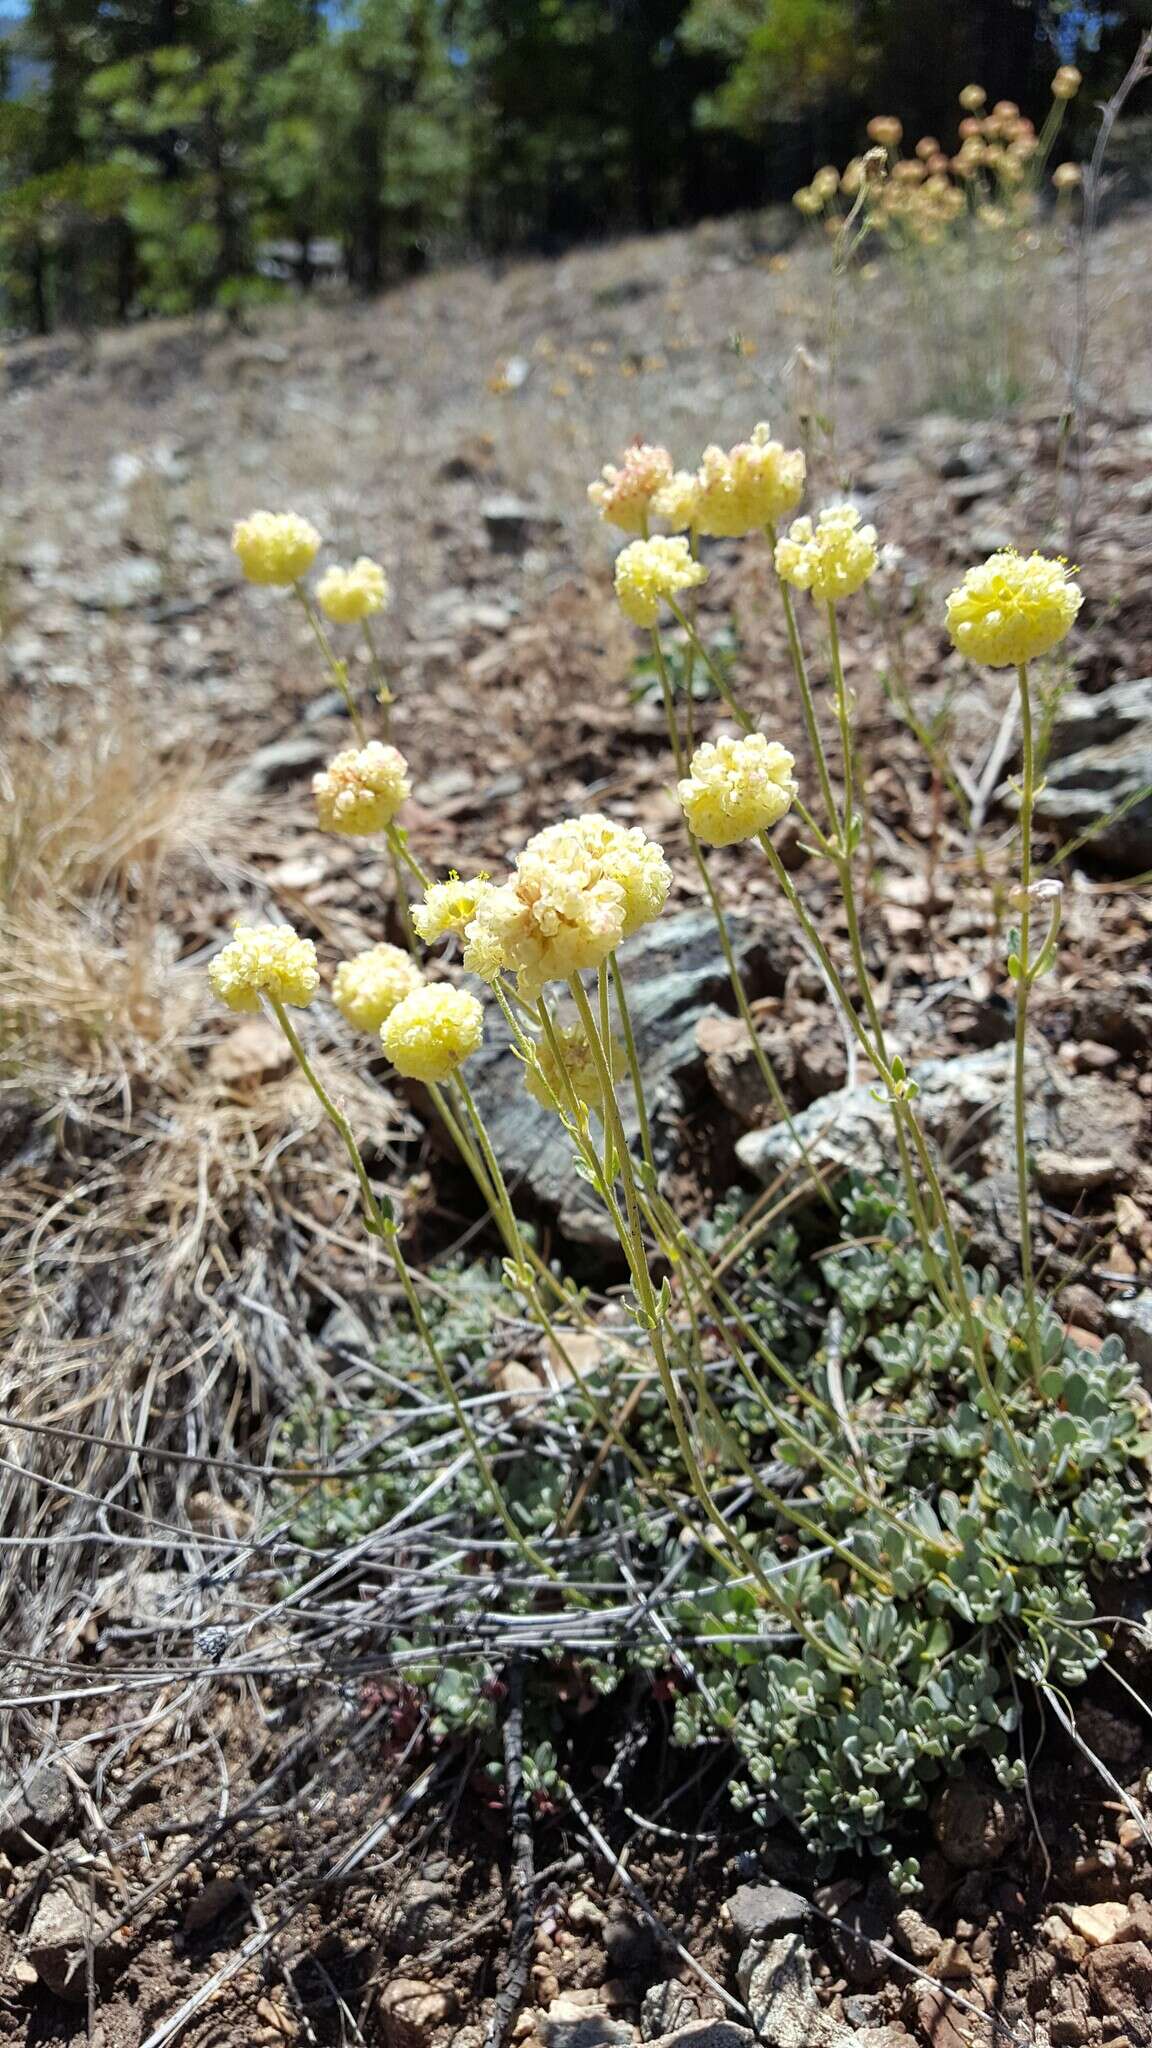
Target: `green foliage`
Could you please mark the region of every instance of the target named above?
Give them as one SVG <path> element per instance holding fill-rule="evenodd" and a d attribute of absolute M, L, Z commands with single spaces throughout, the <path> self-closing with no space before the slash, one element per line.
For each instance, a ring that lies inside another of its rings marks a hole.
<path fill-rule="evenodd" d="M 727 73 L 718 91 L 701 102 L 699 117 L 705 124 L 732 128 L 749 138 L 759 137 L 773 122 L 803 114 L 839 93 L 858 92 L 867 82 L 878 53 L 862 28 L 859 0 L 692 0 L 680 32 L 688 48 L 723 57 Z"/>
<path fill-rule="evenodd" d="M 697 1441 L 717 1500 L 726 1498 L 744 1460 L 772 1486 L 733 1515 L 732 1525 L 786 1601 L 784 1618 L 745 1576 L 730 1577 L 677 1525 L 611 1455 L 582 1503 L 580 1594 L 558 1582 L 551 1621 L 539 1589 L 503 1579 L 504 1608 L 539 1621 L 537 1702 L 548 1702 L 550 1667 L 571 1691 L 572 1654 L 562 1654 L 565 1609 L 617 1613 L 621 1543 L 645 1586 L 676 1582 L 643 1631 L 618 1625 L 615 1646 L 577 1662 L 590 1697 L 609 1690 L 629 1668 L 659 1674 L 674 1694 L 674 1739 L 685 1747 L 727 1736 L 744 1762 L 732 1796 L 761 1820 L 782 1809 L 820 1857 L 866 1845 L 890 1856 L 895 1833 L 936 1781 L 980 1753 L 1007 1785 L 1020 1781 L 1019 1719 L 1030 1685 L 1079 1686 L 1104 1653 L 1107 1635 L 1095 1618 L 1094 1590 L 1103 1571 L 1138 1567 L 1148 1542 L 1145 1484 L 1150 1450 L 1135 1371 L 1112 1338 L 1096 1354 L 1073 1343 L 1050 1311 L 1041 1315 L 1041 1381 L 1030 1382 L 1024 1302 L 991 1273 L 967 1275 L 1015 1441 L 989 1414 L 966 1355 L 960 1315 L 943 1310 L 929 1285 L 924 1248 L 891 1195 L 869 1184 L 847 1186 L 832 1241 L 804 1241 L 790 1225 L 770 1249 L 746 1252 L 730 1280 L 745 1317 L 817 1401 L 789 1401 L 783 1430 L 778 1386 L 762 1373 L 726 1380 L 724 1359 L 708 1366 L 721 1422 L 698 1418 Z M 414 1334 L 391 1338 L 383 1362 L 391 1378 L 429 1405 L 406 1409 L 383 1472 L 297 1509 L 296 1531 L 327 1542 L 366 1532 L 411 1501 L 431 1471 L 420 1450 L 448 1430 Z M 425 1685 L 440 1733 L 491 1730 L 495 1659 L 435 1656 L 438 1626 L 426 1621 L 403 1637 L 408 1676 Z M 605 1366 L 597 1394 L 610 1407 L 631 1391 L 631 1441 L 693 1517 L 691 1489 L 666 1403 L 634 1337 Z M 464 1374 L 490 1357 L 499 1338 L 496 1276 L 468 1269 L 439 1276 L 438 1338 Z M 533 1455 L 530 1431 L 497 1474 L 524 1528 L 541 1538 L 558 1523 L 586 1466 Z M 477 1558 L 498 1525 L 468 1461 L 437 1497 L 438 1508 Z M 577 1389 L 564 1411 L 580 1442 L 599 1441 L 590 1407 Z M 701 1236 L 708 1249 L 738 1224 L 743 1198 L 735 1197 Z M 556 1752 L 539 1756 L 539 1789 L 556 1781 Z M 893 1882 L 914 1891 L 915 1864 L 900 1862 Z M 345 1421 L 328 1419 L 327 1450 L 345 1438 Z M 302 1417 L 296 1443 L 314 1444 L 314 1418 Z M 452 1625 L 457 1642 L 470 1625 L 458 1611 Z"/>

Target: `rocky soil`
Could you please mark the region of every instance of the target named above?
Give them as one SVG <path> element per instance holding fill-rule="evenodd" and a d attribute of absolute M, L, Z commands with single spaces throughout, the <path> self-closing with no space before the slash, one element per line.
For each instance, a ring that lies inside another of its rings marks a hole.
<path fill-rule="evenodd" d="M 665 839 L 678 876 L 673 910 L 632 965 L 662 1170 L 689 1215 L 786 1164 L 681 848 L 659 710 L 610 598 L 610 544 L 583 506 L 584 483 L 635 432 L 668 439 L 682 461 L 766 416 L 790 434 L 826 372 L 827 304 L 820 266 L 743 222 L 486 276 L 434 277 L 374 306 L 283 309 L 248 336 L 188 325 L 10 351 L 0 437 L 5 774 L 42 776 L 131 736 L 147 780 L 194 769 L 204 816 L 152 888 L 133 870 L 111 923 L 113 964 L 143 920 L 142 981 L 96 1043 L 56 1045 L 53 1083 L 6 1079 L 0 1128 L 12 1291 L 4 1329 L 54 1426 L 90 1428 L 89 1384 L 112 1387 L 108 1433 L 140 1443 L 149 1404 L 203 1346 L 222 1427 L 209 1446 L 173 1397 L 164 1443 L 259 1464 L 300 1392 L 342 1403 L 387 1306 L 365 1282 L 332 1151 L 261 1029 L 212 1014 L 202 967 L 235 915 L 277 908 L 318 939 L 325 961 L 397 930 L 384 865 L 311 829 L 307 778 L 345 738 L 345 719 L 294 613 L 237 581 L 228 525 L 254 504 L 293 505 L 317 521 L 340 559 L 366 549 L 386 561 L 397 594 L 386 643 L 398 741 L 413 763 L 412 845 L 429 866 L 499 869 L 531 829 L 590 802 Z M 1071 473 L 1057 365 L 1067 264 L 1038 281 L 1035 393 L 1009 422 L 946 415 L 926 404 L 925 367 L 882 270 L 854 305 L 835 444 L 812 449 L 819 493 L 850 487 L 892 550 L 877 603 L 852 610 L 846 652 L 866 773 L 871 874 L 866 937 L 894 1041 L 923 1079 L 925 1107 L 984 1257 L 1010 1270 L 1016 1223 L 1002 1106 L 1010 1023 L 1003 964 L 1013 754 L 1009 680 L 965 670 L 940 631 L 940 596 L 967 562 L 1005 541 L 1059 548 L 1076 499 L 1083 624 L 1054 670 L 1042 849 L 1066 880 L 1060 966 L 1038 991 L 1032 1052 L 1037 1244 L 1070 1326 L 1087 1342 L 1119 1329 L 1152 1380 L 1152 907 L 1152 617 L 1147 602 L 1152 386 L 1132 336 L 1147 333 L 1152 283 L 1138 257 L 1146 222 L 1113 225 L 1097 256 L 1098 333 L 1084 469 Z M 516 1945 L 506 1816 L 466 1752 L 426 1783 L 402 1687 L 346 1684 L 285 1655 L 260 1682 L 213 1676 L 213 1572 L 260 1527 L 261 1500 L 208 1478 L 141 1483 L 138 1462 L 105 1483 L 135 1505 L 138 1553 L 90 1547 L 42 1572 L 14 1550 L 8 1779 L 0 1789 L 0 2042 L 88 2039 L 109 2048 L 363 2041 L 399 2048 L 481 2048 Z M 1100 1680 L 1078 1720 L 1112 1786 L 1060 1730 L 1049 1730 L 1027 1807 L 972 1776 L 951 1787 L 925 1830 L 926 1894 L 911 1908 L 865 1868 L 817 1879 L 784 1829 L 753 1840 L 723 1802 L 724 1768 L 669 1765 L 665 1729 L 601 1705 L 581 1745 L 585 1814 L 536 1812 L 536 1910 L 513 2040 L 542 2048 L 743 2048 L 951 2048 L 1012 2040 L 1045 2048 L 1152 2043 L 1152 1882 L 1146 1836 L 1147 1718 L 1119 1680 Z M 875 1107 L 762 870 L 740 849 L 716 860 L 757 1022 L 805 1138 L 828 1159 L 882 1164 Z M 476 1206 L 410 1100 L 329 1019 L 316 1027 L 421 1255 L 475 1241 Z M 595 1287 L 617 1277 L 582 1188 L 492 1035 L 476 1077 L 519 1199 Z M 735 624 L 733 679 L 766 728 L 804 752 L 765 561 L 752 545 L 718 545 L 701 618 L 709 635 Z M 5 1499 L 10 1535 L 51 1534 L 52 1466 Z M 75 1193 L 98 1175 L 108 1219 L 67 1285 Z M 846 938 L 827 887 L 793 837 L 786 857 L 834 946 Z M 169 1675 L 136 1697 L 103 1676 L 158 1662 Z M 133 1176 L 164 1145 L 168 1207 Z M 27 1440 L 3 1430 L 8 1463 L 31 1463 Z M 260 1172 L 220 1168 L 248 1144 Z"/>

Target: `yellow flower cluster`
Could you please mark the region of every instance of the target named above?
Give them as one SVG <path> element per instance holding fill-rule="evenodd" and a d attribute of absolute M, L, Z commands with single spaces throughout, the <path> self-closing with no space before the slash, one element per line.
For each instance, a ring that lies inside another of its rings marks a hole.
<path fill-rule="evenodd" d="M 407 952 L 385 941 L 340 963 L 333 979 L 332 994 L 335 1007 L 355 1029 L 375 1034 L 395 1007 L 423 983 L 421 971 Z"/>
<path fill-rule="evenodd" d="M 464 882 L 454 871 L 445 882 L 429 884 L 426 890 L 423 904 L 412 909 L 412 922 L 415 930 L 427 945 L 449 934 L 462 935 L 476 915 L 480 905 L 493 886 L 485 875 Z"/>
<path fill-rule="evenodd" d="M 525 1080 L 528 1093 L 544 1107 L 555 1108 L 557 1100 L 563 1107 L 568 1107 L 567 1094 L 568 1088 L 578 1101 L 603 1118 L 604 1106 L 600 1076 L 592 1049 L 581 1026 L 555 1027 L 555 1048 L 547 1037 L 539 1041 L 534 1048 L 534 1061 L 525 1067 Z M 627 1069 L 626 1051 L 614 1036 L 605 1051 L 613 1082 L 620 1081 Z"/>
<path fill-rule="evenodd" d="M 563 980 L 603 962 L 622 941 L 661 912 L 673 878 L 661 849 L 638 828 L 626 829 L 597 813 L 554 824 L 533 836 L 517 858 L 513 878 L 487 892 L 466 932 L 465 967 L 490 980 L 501 971 L 515 972 L 524 997 L 533 1001 L 546 982 Z"/>
<path fill-rule="evenodd" d="M 1051 83 L 1056 109 L 1041 138 L 1015 102 L 1003 100 L 988 108 L 986 91 L 976 83 L 965 87 L 959 96 L 964 114 L 958 125 L 958 146 L 952 155 L 934 134 L 920 137 L 911 155 L 899 155 L 903 127 L 894 116 L 875 116 L 868 124 L 868 135 L 876 146 L 866 156 L 852 158 L 838 179 L 832 166 L 822 167 L 793 197 L 797 209 L 811 217 L 824 216 L 828 230 L 838 231 L 844 219 L 838 195 L 864 206 L 862 231 L 878 232 L 896 243 L 931 245 L 942 241 L 953 231 L 974 226 L 998 233 L 1026 225 L 1035 208 L 1034 179 L 1028 167 L 1052 142 L 1061 106 L 1080 88 L 1080 75 L 1074 66 L 1061 66 Z M 1067 189 L 1073 181 L 1065 175 L 1059 185 Z"/>
<path fill-rule="evenodd" d="M 362 555 L 350 568 L 330 567 L 318 581 L 315 593 L 320 609 L 335 623 L 348 624 L 360 622 L 385 609 L 389 601 L 389 586 L 384 569 L 371 558 Z"/>
<path fill-rule="evenodd" d="M 994 667 L 1018 665 L 1051 650 L 1064 638 L 1074 622 L 1082 602 L 1082 592 L 1070 578 L 1067 563 L 1034 553 L 1026 557 L 1007 549 L 993 554 L 982 564 L 968 570 L 963 581 L 947 598 L 947 627 L 955 648 L 970 659 Z"/>
<path fill-rule="evenodd" d="M 779 540 L 775 552 L 775 566 L 782 579 L 797 589 L 810 591 L 813 597 L 830 603 L 854 594 L 875 571 L 879 561 L 875 528 L 870 524 L 861 525 L 859 510 L 848 504 L 829 507 L 820 513 L 815 523 L 806 515 L 794 521 L 787 536 Z"/>
<path fill-rule="evenodd" d="M 218 998 L 235 1012 L 258 1013 L 261 994 L 284 1004 L 307 1008 L 319 988 L 319 973 L 314 942 L 300 937 L 290 926 L 236 924 L 232 940 L 210 962 L 208 971 L 211 987 Z"/>
<path fill-rule="evenodd" d="M 770 742 L 759 732 L 738 738 L 722 737 L 718 742 L 701 744 L 692 757 L 689 776 L 678 783 L 678 796 L 691 832 L 707 845 L 726 846 L 748 839 L 776 825 L 789 809 L 798 792 L 792 754 L 778 742 Z"/>
<path fill-rule="evenodd" d="M 673 476 L 673 461 L 666 448 L 637 442 L 626 449 L 621 467 L 606 463 L 599 479 L 588 486 L 588 497 L 604 521 L 630 533 L 644 534 L 655 496 Z"/>
<path fill-rule="evenodd" d="M 321 536 L 308 521 L 293 513 L 278 514 L 259 509 L 233 526 L 232 545 L 247 580 L 258 585 L 289 586 L 299 581 L 311 566 L 321 546 Z"/>
<path fill-rule="evenodd" d="M 805 458 L 801 450 L 788 450 L 771 437 L 768 425 L 760 422 L 749 439 L 726 452 L 714 445 L 705 448 L 698 479 L 696 523 L 703 534 L 718 537 L 738 537 L 763 528 L 794 510 L 802 495 L 805 479 Z"/>
<path fill-rule="evenodd" d="M 322 829 L 349 836 L 366 836 L 386 829 L 410 794 L 406 759 L 394 746 L 373 740 L 362 748 L 342 751 L 330 761 L 327 769 L 313 776 L 313 788 L 318 820 Z"/>
<path fill-rule="evenodd" d="M 380 1027 L 380 1040 L 384 1053 L 402 1076 L 426 1083 L 443 1083 L 480 1047 L 483 1036 L 483 1009 L 479 1001 L 468 992 L 444 983 L 420 986 L 398 1003 Z"/>
<path fill-rule="evenodd" d="M 652 502 L 652 511 L 672 533 L 681 533 L 698 524 L 699 504 L 699 479 L 696 473 L 681 470 L 674 473 L 655 495 Z"/>
<path fill-rule="evenodd" d="M 639 627 L 652 627 L 657 623 L 661 603 L 705 582 L 708 572 L 704 566 L 692 558 L 687 540 L 679 535 L 638 540 L 625 547 L 617 557 L 615 567 L 615 589 L 622 610 L 627 618 Z"/>

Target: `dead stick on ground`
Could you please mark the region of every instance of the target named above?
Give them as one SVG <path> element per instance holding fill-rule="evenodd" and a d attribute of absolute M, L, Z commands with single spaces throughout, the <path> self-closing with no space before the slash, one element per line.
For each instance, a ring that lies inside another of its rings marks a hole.
<path fill-rule="evenodd" d="M 510 1668 L 508 1705 L 503 1732 L 505 1787 L 512 1841 L 511 1897 L 514 1908 L 507 1969 L 494 2004 L 485 2039 L 485 2048 L 500 2048 L 519 2010 L 527 1984 L 536 1918 L 533 1826 L 523 1779 L 523 1712 L 524 1678 L 522 1662 L 514 1660 Z"/>

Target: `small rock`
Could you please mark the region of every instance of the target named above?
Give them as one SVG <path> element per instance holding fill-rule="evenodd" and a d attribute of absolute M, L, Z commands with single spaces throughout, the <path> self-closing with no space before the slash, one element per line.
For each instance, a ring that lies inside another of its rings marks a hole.
<path fill-rule="evenodd" d="M 1094 1905 L 1062 1907 L 1073 1930 L 1094 1949 L 1119 1940 L 1130 1922 L 1129 1906 L 1119 1901 L 1104 1901 Z"/>
<path fill-rule="evenodd" d="M 1060 1291 L 1056 1298 L 1056 1306 L 1066 1322 L 1098 1335 L 1103 1333 L 1105 1326 L 1105 1307 L 1099 1296 L 1083 1283 L 1072 1283 Z"/>
<path fill-rule="evenodd" d="M 454 1997 L 450 1990 L 432 1986 L 420 1980 L 398 1977 L 391 1980 L 382 1991 L 379 2003 L 382 2037 L 388 2048 L 424 2048 L 436 2029 L 449 2019 L 454 2009 Z"/>
<path fill-rule="evenodd" d="M 1056 1200 L 1075 1201 L 1080 1197 L 1123 1184 L 1131 1178 L 1131 1165 L 1108 1154 L 1077 1156 L 1051 1148 L 1040 1148 L 1033 1157 L 1036 1182 L 1044 1194 Z"/>
<path fill-rule="evenodd" d="M 217 1875 L 209 1879 L 189 1902 L 184 1915 L 183 1932 L 188 1937 L 194 1937 L 214 1922 L 235 1910 L 245 1899 L 244 1888 L 236 1876 Z"/>
<path fill-rule="evenodd" d="M 1152 2041 L 1152 1951 L 1143 1941 L 1107 1944 L 1089 1954 L 1086 1969 L 1089 1984 L 1099 2005 L 1108 2016 L 1125 2023 L 1129 2048 L 1148 2048 Z"/>
<path fill-rule="evenodd" d="M 814 1989 L 810 1953 L 798 1934 L 788 1934 L 766 1942 L 752 1942 L 738 1964 L 737 1977 L 758 2038 L 770 2048 L 840 2048 L 849 2037 L 822 2009 Z"/>
<path fill-rule="evenodd" d="M 929 1965 L 942 1947 L 942 1938 L 938 1931 L 929 1924 L 915 1908 L 905 1907 L 896 1915 L 893 1925 L 897 1942 L 904 1953 L 917 1963 Z"/>
<path fill-rule="evenodd" d="M 704 1056 L 705 1069 L 711 1085 L 722 1104 L 747 1128 L 763 1121 L 771 1105 L 771 1097 L 743 1019 L 710 1009 L 699 1018 L 696 1027 L 696 1042 Z M 778 1081 L 784 1083 L 792 1072 L 791 1044 L 782 1029 L 769 1033 L 758 1031 L 758 1041 Z"/>
<path fill-rule="evenodd" d="M 131 609 L 150 603 L 161 594 L 164 584 L 164 572 L 160 562 L 145 556 L 127 557 L 84 581 L 73 585 L 73 594 L 77 602 L 87 609 L 113 612 Z"/>
<path fill-rule="evenodd" d="M 701 2017 L 700 2005 L 692 1988 L 676 1979 L 670 1979 L 651 1986 L 643 1998 L 640 2015 L 640 2034 L 646 2043 L 699 2024 Z"/>
<path fill-rule="evenodd" d="M 803 1896 L 782 1885 L 741 1885 L 721 1909 L 721 1915 L 742 1947 L 754 1940 L 785 1933 L 801 1928 L 806 1922 L 811 1907 Z"/>
<path fill-rule="evenodd" d="M 562 523 L 553 516 L 543 514 L 537 507 L 510 494 L 504 494 L 488 498 L 482 506 L 481 512 L 489 543 L 495 552 L 521 554 L 544 533 L 556 530 Z"/>
<path fill-rule="evenodd" d="M 603 1927 L 605 1923 L 605 1914 L 598 1904 L 584 1893 L 577 1893 L 568 1901 L 566 1912 L 569 1925 L 576 1930 L 594 1932 Z"/>
<path fill-rule="evenodd" d="M 448 1939 L 457 1929 L 458 1910 L 449 1887 L 420 1877 L 409 1884 L 399 1900 L 395 1917 L 385 1932 L 382 1945 L 385 1953 L 394 1959 L 404 1955 L 417 1955 L 424 1948 Z"/>
<path fill-rule="evenodd" d="M 1142 1373 L 1146 1387 L 1152 1388 L 1152 1290 L 1146 1289 L 1125 1299 L 1117 1299 L 1106 1304 L 1106 1327 L 1110 1333 L 1119 1336 L 1129 1357 Z"/>
<path fill-rule="evenodd" d="M 72 1814 L 72 1797 L 67 1777 L 59 1767 L 41 1764 L 17 1778 L 9 1779 L 0 1790 L 0 1850 L 17 1862 L 52 1843 Z"/>
<path fill-rule="evenodd" d="M 666 1949 L 658 1931 L 650 1922 L 621 1915 L 610 1920 L 605 1928 L 604 1943 L 608 1966 L 613 1975 L 628 1978 L 651 1977 L 660 1966 Z"/>
<path fill-rule="evenodd" d="M 61 1884 L 47 1891 L 39 1902 L 24 1944 L 27 1957 L 40 1981 L 55 1995 L 71 2002 L 83 2002 L 87 1995 L 87 1964 L 88 1944 L 92 1938 L 92 1902 L 86 1891 Z"/>
<path fill-rule="evenodd" d="M 652 2048 L 751 2048 L 755 2038 L 750 2030 L 728 2020 L 704 2021 L 697 2024 L 689 2024 L 653 2040 Z"/>
<path fill-rule="evenodd" d="M 963 511 L 981 499 L 1001 494 L 1008 488 L 1009 480 L 1003 470 L 990 469 L 959 478 L 951 483 L 948 492 L 949 499 L 957 510 Z"/>
<path fill-rule="evenodd" d="M 227 794 L 237 797 L 250 798 L 290 786 L 325 766 L 331 751 L 329 744 L 313 735 L 290 734 L 259 749 L 230 777 L 226 785 Z"/>
<path fill-rule="evenodd" d="M 986 1869 L 1000 1862 L 1021 1831 L 1022 1815 L 1018 1804 L 997 1787 L 970 1773 L 948 1784 L 933 1804 L 932 1819 L 936 1839 L 946 1860 L 962 1870 Z"/>
<path fill-rule="evenodd" d="M 604 2007 L 602 1989 L 566 1992 L 551 2001 L 538 2026 L 537 2035 L 544 2048 L 634 2048 L 639 2039 L 638 2029 L 630 2023 L 613 2019 Z"/>

